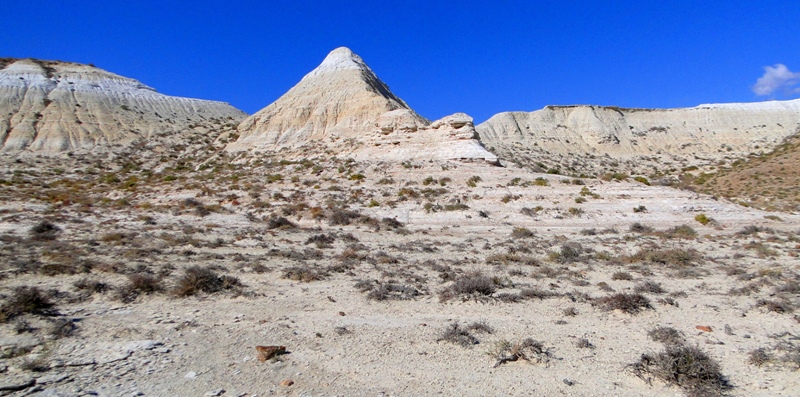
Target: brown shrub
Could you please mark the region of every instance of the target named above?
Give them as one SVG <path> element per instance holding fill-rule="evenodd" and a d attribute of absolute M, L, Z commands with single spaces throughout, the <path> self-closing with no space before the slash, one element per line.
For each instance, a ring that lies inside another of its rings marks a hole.
<path fill-rule="evenodd" d="M 636 314 L 645 309 L 653 309 L 653 307 L 647 298 L 640 294 L 631 294 L 619 293 L 598 299 L 597 303 L 602 306 L 606 310 L 617 310 L 617 309 L 629 314 Z"/>

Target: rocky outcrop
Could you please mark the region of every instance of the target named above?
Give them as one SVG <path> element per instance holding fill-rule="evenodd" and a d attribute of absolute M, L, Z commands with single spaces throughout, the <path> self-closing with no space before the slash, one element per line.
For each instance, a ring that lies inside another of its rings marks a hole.
<path fill-rule="evenodd" d="M 247 115 L 225 103 L 163 95 L 136 80 L 113 74 L 89 65 L 29 59 L 3 59 L 0 63 L 0 148 L 4 152 L 25 150 L 46 154 L 127 144 L 142 138 L 148 138 L 156 134 L 171 134 L 197 125 L 239 122 Z"/>
<path fill-rule="evenodd" d="M 477 139 L 471 117 L 463 114 L 450 116 L 432 124 L 416 113 L 403 101 L 392 93 L 359 56 L 342 46 L 331 52 L 318 67 L 304 77 L 300 82 L 272 104 L 243 121 L 239 127 L 240 138 L 226 147 L 230 151 L 268 151 L 301 152 L 303 156 L 314 155 L 306 149 L 311 146 L 317 149 L 332 149 L 338 154 L 364 159 L 401 160 L 421 158 L 432 159 L 473 159 L 494 162 L 498 159 L 483 147 Z"/>
<path fill-rule="evenodd" d="M 403 110 L 402 114 L 396 113 L 383 118 L 384 127 L 388 127 L 386 121 L 401 122 L 412 128 L 427 125 L 427 120 L 413 112 L 406 103 L 392 93 L 389 89 L 358 56 L 343 46 L 331 52 L 318 67 L 305 76 L 299 83 L 273 103 L 243 121 L 239 126 L 240 139 L 228 147 L 232 150 L 256 149 L 271 150 L 283 147 L 298 147 L 311 142 L 334 142 L 340 139 L 355 137 L 375 129 L 377 119 L 386 113 L 396 110 Z"/>
<path fill-rule="evenodd" d="M 379 133 L 372 133 L 360 140 L 360 144 L 347 154 L 356 159 L 375 159 L 399 161 L 410 160 L 426 160 L 430 159 L 449 160 L 449 159 L 487 162 L 493 164 L 497 163 L 498 157 L 485 149 L 478 139 L 472 117 L 461 112 L 445 117 L 421 128 L 414 128 L 402 123 L 394 123 L 396 128 L 389 130 L 379 127 Z M 401 115 L 400 120 L 405 120 L 401 113 L 395 113 Z"/>
<path fill-rule="evenodd" d="M 780 143 L 788 136 L 798 132 L 800 125 L 800 99 L 791 101 L 732 104 L 702 105 L 693 108 L 671 109 L 630 109 L 594 106 L 551 106 L 530 113 L 510 112 L 497 114 L 477 127 L 481 141 L 489 147 L 502 147 L 509 152 L 519 148 L 535 148 L 549 153 L 607 155 L 616 158 L 625 158 L 665 154 L 705 158 L 710 161 L 729 156 L 740 156 L 755 152 L 766 151 Z"/>

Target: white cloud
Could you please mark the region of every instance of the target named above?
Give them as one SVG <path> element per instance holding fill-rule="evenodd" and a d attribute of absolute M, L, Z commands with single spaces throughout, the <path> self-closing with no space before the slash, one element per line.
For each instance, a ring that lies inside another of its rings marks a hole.
<path fill-rule="evenodd" d="M 758 79 L 752 89 L 755 94 L 761 96 L 771 95 L 777 91 L 784 91 L 787 93 L 793 93 L 800 92 L 800 88 L 794 89 L 792 88 L 800 82 L 800 72 L 796 73 L 792 72 L 784 64 L 775 64 L 777 65 L 764 67 L 765 72 L 763 76 Z"/>

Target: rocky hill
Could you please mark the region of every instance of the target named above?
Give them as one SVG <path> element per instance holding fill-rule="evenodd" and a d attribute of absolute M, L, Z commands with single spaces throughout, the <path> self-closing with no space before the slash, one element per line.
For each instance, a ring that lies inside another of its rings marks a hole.
<path fill-rule="evenodd" d="M 29 151 L 47 154 L 117 145 L 126 145 L 139 139 L 171 134 L 200 126 L 212 128 L 221 124 L 240 121 L 247 115 L 225 103 L 163 95 L 136 80 L 124 77 L 87 65 L 66 62 L 29 59 L 1 59 L 0 64 L 0 150 L 7 152 Z"/>
<path fill-rule="evenodd" d="M 239 127 L 240 138 L 228 146 L 228 151 L 272 151 L 283 150 L 302 156 L 320 155 L 327 150 L 355 158 L 370 158 L 387 160 L 428 159 L 475 159 L 495 162 L 497 157 L 485 150 L 477 139 L 471 117 L 461 113 L 449 116 L 433 123 L 414 112 L 406 103 L 391 92 L 386 84 L 382 82 L 360 57 L 342 46 L 331 52 L 318 67 L 305 76 L 300 82 L 272 104 L 244 120 Z"/>
<path fill-rule="evenodd" d="M 650 172 L 666 168 L 672 163 L 677 167 L 709 165 L 728 160 L 732 161 L 754 153 L 766 153 L 800 128 L 800 100 L 756 103 L 702 105 L 692 108 L 666 109 L 630 109 L 594 106 L 550 106 L 534 112 L 509 112 L 497 114 L 477 127 L 481 141 L 503 158 L 534 164 L 549 156 L 550 167 L 572 169 L 579 172 L 598 173 L 615 167 L 628 170 L 635 169 L 643 162 L 651 165 Z M 599 157 L 609 159 L 604 167 L 594 160 Z"/>
<path fill-rule="evenodd" d="M 800 211 L 800 134 L 788 138 L 785 142 L 769 153 L 744 160 L 739 160 L 715 173 L 686 176 L 685 181 L 696 189 L 706 193 L 724 197 L 744 205 L 763 209 L 796 212 Z"/>

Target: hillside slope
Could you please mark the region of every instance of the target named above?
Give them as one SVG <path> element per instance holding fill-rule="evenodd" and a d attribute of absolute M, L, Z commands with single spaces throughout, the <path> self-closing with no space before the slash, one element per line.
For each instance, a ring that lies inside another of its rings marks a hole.
<path fill-rule="evenodd" d="M 66 62 L 29 59 L 2 59 L 0 63 L 0 150 L 7 152 L 29 151 L 46 154 L 83 149 L 108 148 L 114 145 L 126 145 L 139 139 L 160 135 L 168 135 L 196 126 L 212 126 L 241 120 L 247 115 L 225 103 L 163 95 L 136 80 L 124 77 L 87 65 Z"/>

